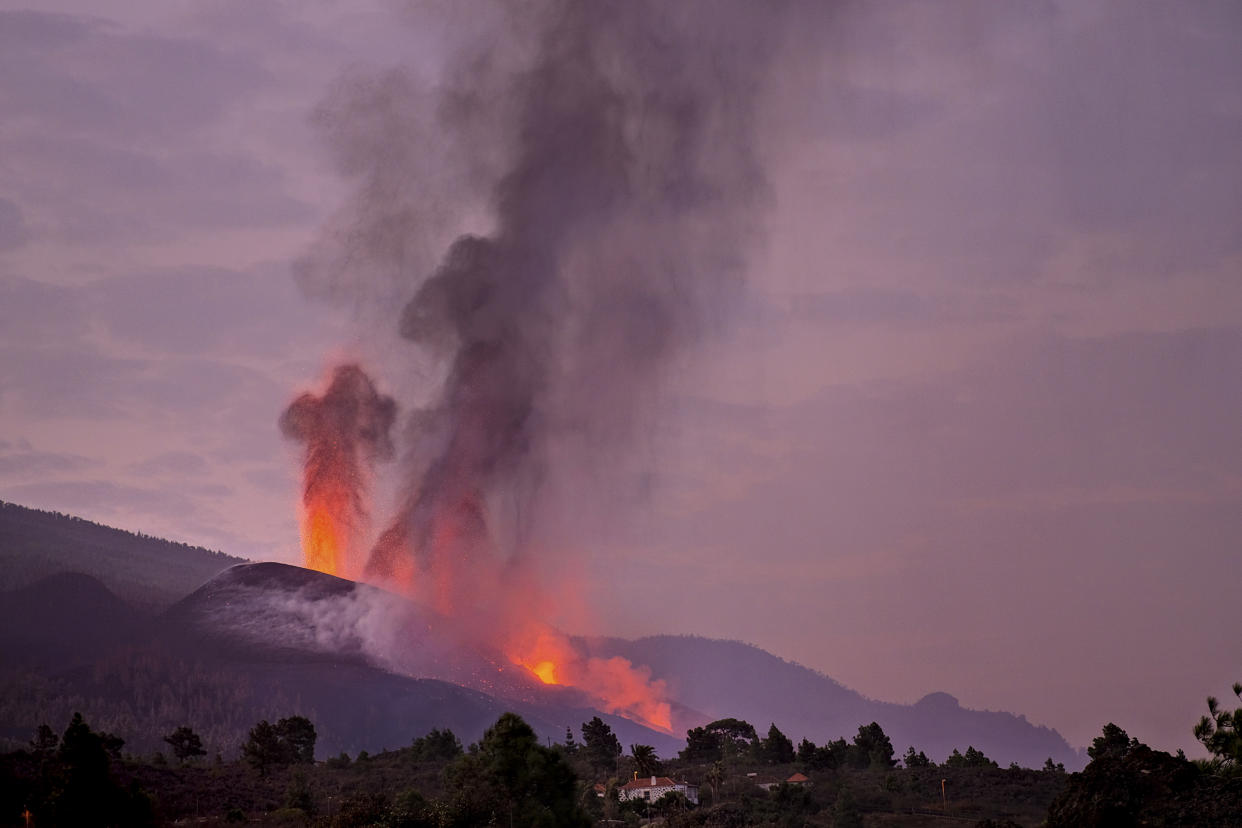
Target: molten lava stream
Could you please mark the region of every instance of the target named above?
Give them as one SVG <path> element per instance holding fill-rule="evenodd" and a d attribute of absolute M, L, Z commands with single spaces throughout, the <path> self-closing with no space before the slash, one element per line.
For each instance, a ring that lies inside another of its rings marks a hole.
<path fill-rule="evenodd" d="M 617 714 L 666 733 L 672 733 L 671 712 L 664 682 L 652 678 L 649 668 L 633 665 L 629 660 L 619 657 L 605 658 L 591 657 L 580 651 L 566 635 L 541 624 L 533 623 L 527 627 L 525 634 L 509 644 L 508 653 L 510 660 L 526 669 L 545 685 L 564 685 L 576 688 L 597 699 L 606 712 Z"/>

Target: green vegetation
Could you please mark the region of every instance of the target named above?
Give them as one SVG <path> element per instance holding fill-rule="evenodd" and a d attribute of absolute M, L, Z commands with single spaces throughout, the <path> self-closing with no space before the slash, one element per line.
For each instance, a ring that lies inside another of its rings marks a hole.
<path fill-rule="evenodd" d="M 1183 757 L 1154 750 L 1132 738 L 1116 724 L 1108 723 L 1089 749 L 1092 760 L 1082 772 L 1070 775 L 1065 790 L 1049 807 L 1047 828 L 1077 828 L 1081 826 L 1146 825 L 1242 825 L 1242 777 L 1212 763 L 1189 762 Z"/>
<path fill-rule="evenodd" d="M 201 739 L 198 734 L 194 732 L 192 728 L 185 726 L 180 726 L 172 733 L 164 737 L 164 741 L 170 745 L 176 758 L 182 762 L 195 757 L 207 755 L 203 748 Z"/>
<path fill-rule="evenodd" d="M 312 764 L 314 760 L 314 747 L 317 737 L 314 726 L 306 717 L 294 716 L 281 719 L 274 725 L 265 720 L 261 721 L 250 731 L 248 740 L 242 747 L 243 757 L 265 777 L 271 767 L 298 764 Z"/>
<path fill-rule="evenodd" d="M 617 759 L 622 753 L 621 743 L 608 725 L 597 716 L 582 725 L 585 757 L 596 774 L 606 775 L 615 769 Z"/>
<path fill-rule="evenodd" d="M 699 729 L 699 740 L 714 740 L 723 758 L 699 763 L 689 747 L 679 757 L 661 762 L 649 745 L 633 745 L 628 755 L 619 755 L 611 728 L 597 717 L 581 725 L 582 739 L 546 747 L 522 718 L 507 712 L 464 751 L 456 734 L 439 728 L 416 737 L 405 749 L 314 761 L 315 726 L 297 715 L 252 726 L 241 760 L 201 760 L 192 727 L 181 725 L 166 737 L 179 764 L 122 756 L 123 739 L 91 728 L 78 713 L 60 736 L 46 723 L 35 730 L 25 749 L 0 756 L 0 825 L 21 825 L 28 809 L 34 825 L 145 825 L 197 819 L 200 823 L 395 828 L 468 828 L 474 826 L 587 826 L 606 818 L 632 827 L 657 818 L 668 828 L 774 825 L 790 828 L 932 826 L 951 821 L 983 828 L 1062 828 L 1066 826 L 1242 824 L 1242 778 L 1227 761 L 1195 762 L 1150 749 L 1110 722 L 1091 746 L 1092 761 L 1082 773 L 1069 774 L 1049 760 L 1042 769 L 1002 768 L 971 745 L 939 766 L 913 747 L 905 752 L 903 767 L 894 766 L 889 739 L 877 723 L 861 726 L 851 744 L 840 738 L 820 747 L 804 739 L 796 751 L 774 724 L 760 740 L 746 721 L 725 718 Z M 619 801 L 618 790 L 632 778 L 658 773 L 697 787 L 700 804 L 675 791 L 654 800 Z"/>
<path fill-rule="evenodd" d="M 1195 736 L 1221 764 L 1237 768 L 1242 767 L 1242 705 L 1231 712 L 1220 708 L 1216 697 L 1208 696 L 1207 701 L 1209 716 L 1202 717 L 1193 730 Z M 1242 701 L 1242 683 L 1234 683 L 1232 689 L 1235 695 Z"/>

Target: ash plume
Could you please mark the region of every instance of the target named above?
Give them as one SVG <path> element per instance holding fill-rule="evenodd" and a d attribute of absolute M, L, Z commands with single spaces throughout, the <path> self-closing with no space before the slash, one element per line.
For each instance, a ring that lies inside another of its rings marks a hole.
<path fill-rule="evenodd" d="M 542 682 L 579 687 L 614 711 L 672 733 L 671 709 L 663 684 L 627 660 L 594 658 L 548 622 L 566 595 L 543 590 L 530 563 L 545 479 L 566 476 L 620 454 L 674 357 L 705 333 L 739 292 L 767 193 L 758 137 L 772 61 L 785 42 L 787 4 L 718 0 L 537 1 L 471 5 L 436 42 L 452 54 L 433 91 L 414 69 L 345 76 L 316 115 L 356 192 L 295 270 L 305 290 L 367 306 L 402 308 L 393 323 L 409 347 L 406 381 L 421 393 L 403 436 L 405 483 L 395 515 L 370 552 L 364 576 L 397 587 L 449 619 L 466 635 L 486 642 Z"/>
<path fill-rule="evenodd" d="M 374 462 L 390 458 L 394 449 L 389 435 L 397 412 L 395 400 L 379 393 L 366 373 L 359 366 L 350 364 L 335 368 L 330 385 L 321 397 L 306 392 L 293 401 L 280 417 L 279 426 L 286 436 L 305 445 L 303 500 L 303 543 L 308 567 L 335 574 L 351 574 L 360 569 L 361 549 L 367 522 L 366 495 Z"/>
<path fill-rule="evenodd" d="M 403 73 L 346 80 L 320 113 L 345 169 L 361 180 L 356 198 L 300 268 L 302 280 L 338 292 L 351 271 L 408 285 L 412 296 L 400 315 L 399 334 L 448 366 L 445 381 L 412 428 L 410 482 L 400 513 L 375 547 L 367 569 L 374 575 L 392 576 L 408 565 L 429 570 L 438 540 L 447 538 L 459 561 L 492 554 L 485 503 L 500 492 L 521 500 L 533 500 L 551 447 L 623 437 L 642 400 L 649 395 L 670 357 L 709 327 L 713 309 L 739 286 L 766 187 L 755 140 L 761 92 L 784 25 L 783 4 L 622 2 L 522 4 L 520 16 L 491 8 L 489 22 L 458 55 L 435 100 L 436 131 L 416 116 L 429 107 Z M 458 201 L 486 205 L 485 231 L 459 235 L 428 273 L 422 240 L 451 207 L 419 205 L 420 191 L 430 200 L 449 197 L 434 184 L 450 178 L 459 183 Z M 458 174 L 427 172 L 419 155 Z M 450 150 L 427 139 L 438 130 Z"/>

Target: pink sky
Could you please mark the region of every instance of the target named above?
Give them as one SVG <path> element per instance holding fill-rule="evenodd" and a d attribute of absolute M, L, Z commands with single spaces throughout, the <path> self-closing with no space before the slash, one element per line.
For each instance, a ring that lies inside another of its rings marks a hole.
<path fill-rule="evenodd" d="M 1237 583 L 1242 519 L 1242 11 L 1235 3 L 1067 3 L 846 3 L 814 27 L 813 59 L 780 64 L 761 130 L 771 193 L 745 299 L 718 333 L 680 357 L 651 401 L 639 437 L 613 463 L 553 479 L 541 540 L 551 571 L 568 569 L 590 583 L 568 625 L 622 635 L 678 631 L 745 640 L 817 669 L 874 698 L 908 702 L 942 689 L 972 707 L 1018 711 L 1083 746 L 1110 720 L 1157 747 L 1199 753 L 1189 731 L 1208 696 L 1242 678 Z M 342 75 L 404 66 L 416 87 L 433 90 L 455 39 L 488 31 L 447 4 L 230 2 L 48 3 L 0 5 L 0 498 L 261 559 L 297 561 L 295 448 L 282 442 L 275 421 L 287 402 L 341 356 L 359 357 L 407 407 L 435 366 L 411 374 L 387 288 L 337 303 L 303 297 L 289 271 L 348 195 L 310 115 Z M 427 179 L 428 204 L 452 203 L 458 225 L 469 226 L 476 205 L 455 203 L 454 180 Z"/>

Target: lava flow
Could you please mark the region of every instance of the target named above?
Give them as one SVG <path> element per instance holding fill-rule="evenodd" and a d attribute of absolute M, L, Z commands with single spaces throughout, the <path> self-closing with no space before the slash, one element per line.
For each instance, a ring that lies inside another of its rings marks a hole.
<path fill-rule="evenodd" d="M 605 712 L 618 714 L 667 733 L 672 733 L 671 707 L 666 697 L 666 687 L 664 681 L 653 679 L 649 668 L 636 666 L 626 659 L 618 656 L 606 659 L 587 655 L 566 636 L 553 628 L 536 622 L 529 622 L 525 635 L 514 637 L 504 645 L 506 654 L 513 662 L 524 667 L 545 684 L 574 686 L 599 700 Z"/>

